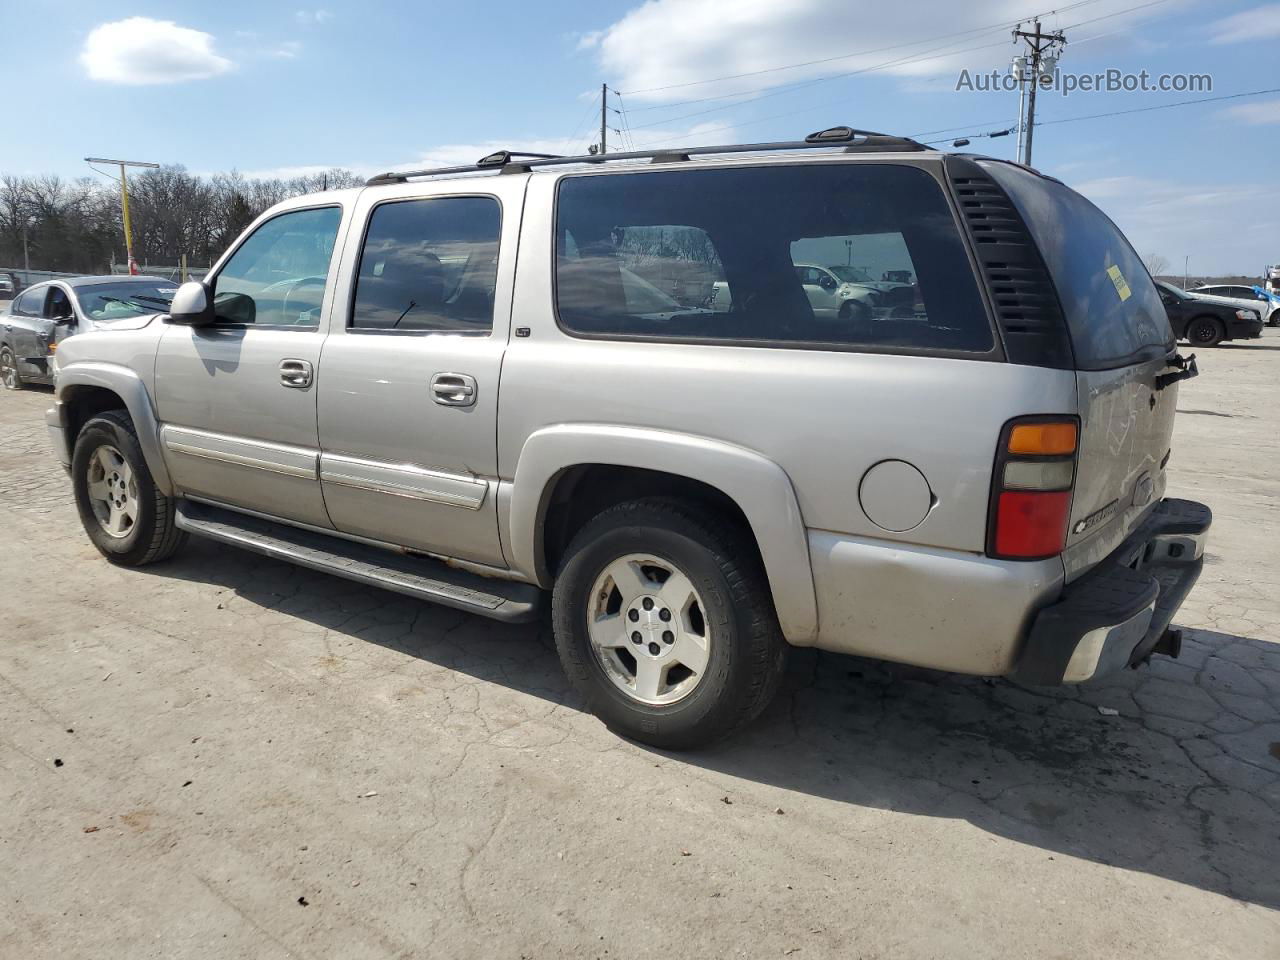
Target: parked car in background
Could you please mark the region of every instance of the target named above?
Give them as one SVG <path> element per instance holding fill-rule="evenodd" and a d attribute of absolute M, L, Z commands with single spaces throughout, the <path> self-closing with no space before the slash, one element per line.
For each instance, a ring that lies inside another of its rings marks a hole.
<path fill-rule="evenodd" d="M 11 300 L 16 294 L 18 287 L 16 278 L 10 273 L 6 272 L 0 272 L 0 300 Z"/>
<path fill-rule="evenodd" d="M 500 152 L 473 167 L 382 175 L 364 187 L 290 199 L 259 216 L 201 282 L 181 286 L 167 315 L 102 326 L 63 344 L 49 428 L 88 538 L 110 562 L 135 567 L 170 557 L 188 532 L 501 621 L 532 620 L 549 600 L 560 662 L 586 704 L 615 731 L 664 748 L 694 747 L 727 735 L 762 711 L 779 685 L 789 644 L 1039 684 L 1076 683 L 1180 650 L 1172 619 L 1200 573 L 1211 514 L 1201 503 L 1163 498 L 1180 383 L 1197 370 L 1178 351 L 1158 295 L 1138 254 L 1101 210 L 1062 183 L 1012 163 L 940 153 L 907 139 L 834 128 L 803 143 L 705 148 L 639 165 L 605 157 L 528 159 Z M 849 258 L 915 277 L 909 286 L 910 312 L 856 323 L 809 292 L 809 269 Z M 732 290 L 728 311 L 680 303 L 644 276 L 680 276 L 689 263 Z"/>
<path fill-rule="evenodd" d="M 55 370 L 53 361 L 58 345 L 70 336 L 124 320 L 166 311 L 178 286 L 170 281 L 144 276 L 98 276 L 68 278 L 36 284 L 18 295 L 0 317 L 0 380 L 7 389 L 19 389 L 26 383 L 53 383 Z"/>
<path fill-rule="evenodd" d="M 1206 285 L 1193 288 L 1187 292 L 1197 296 L 1209 296 L 1236 301 L 1238 308 L 1257 310 L 1267 325 L 1280 325 L 1280 303 L 1274 300 L 1264 292 L 1260 292 L 1253 287 L 1244 285 Z"/>
<path fill-rule="evenodd" d="M 807 263 L 796 263 L 794 270 L 815 317 L 824 319 L 855 320 L 867 321 L 873 318 L 914 316 L 916 311 L 915 287 L 912 283 L 890 280 L 874 281 L 860 268 L 845 265 L 825 266 Z M 730 312 L 733 302 L 727 281 L 716 281 L 708 304 L 715 312 Z M 910 276 L 910 271 L 886 271 L 886 275 Z"/>
<path fill-rule="evenodd" d="M 1175 336 L 1196 346 L 1211 347 L 1228 340 L 1260 338 L 1263 325 L 1259 311 L 1253 307 L 1243 307 L 1237 300 L 1191 293 L 1164 281 L 1155 281 Z"/>

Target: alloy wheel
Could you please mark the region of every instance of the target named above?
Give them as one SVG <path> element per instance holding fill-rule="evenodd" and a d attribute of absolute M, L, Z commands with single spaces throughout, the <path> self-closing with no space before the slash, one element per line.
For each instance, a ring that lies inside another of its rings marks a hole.
<path fill-rule="evenodd" d="M 105 532 L 115 538 L 124 538 L 132 531 L 138 519 L 138 506 L 139 502 L 136 479 L 130 465 L 115 447 L 104 444 L 95 450 L 88 463 L 86 481 L 87 494 L 94 515 Z"/>
<path fill-rule="evenodd" d="M 706 674 L 713 639 L 702 600 L 688 576 L 671 562 L 651 555 L 630 553 L 609 563 L 598 576 L 589 595 L 587 625 L 591 648 L 609 680 L 630 699 L 649 705 L 660 706 L 674 703 L 690 695 Z"/>

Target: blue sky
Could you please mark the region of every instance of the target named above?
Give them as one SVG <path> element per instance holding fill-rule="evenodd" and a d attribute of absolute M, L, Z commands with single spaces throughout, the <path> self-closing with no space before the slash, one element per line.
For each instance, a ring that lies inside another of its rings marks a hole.
<path fill-rule="evenodd" d="M 235 168 L 253 176 L 343 166 L 365 173 L 418 162 L 467 162 L 498 146 L 580 153 L 596 137 L 599 84 L 622 92 L 611 97 L 611 143 L 654 145 L 787 139 L 839 123 L 911 135 L 956 136 L 1012 125 L 1018 112 L 1015 92 L 956 92 L 959 71 L 1006 70 L 1013 52 L 1009 24 L 1053 8 L 1048 0 L 902 0 L 895 4 L 832 0 L 573 0 L 556 5 L 491 0 L 486 3 L 326 2 L 317 7 L 228 0 L 215 4 L 33 1 L 6 10 L 5 75 L 24 79 L 19 122 L 0 142 L 0 172 L 84 175 L 86 154 L 179 163 L 198 173 Z M 1178 272 L 1189 255 L 1191 274 L 1253 272 L 1280 260 L 1280 229 L 1274 210 L 1280 139 L 1280 92 L 1263 96 L 1039 127 L 1035 139 L 1035 165 L 1084 191 L 1116 219 L 1142 253 L 1163 255 Z M 1212 75 L 1212 94 L 1104 92 L 1042 95 L 1039 119 L 1050 121 L 1280 86 L 1280 5 L 1186 0 L 1060 0 L 1045 27 L 1064 27 L 1069 43 L 1059 65 L 1075 73 L 1118 70 Z M 1013 138 L 975 140 L 969 149 L 1012 158 Z"/>

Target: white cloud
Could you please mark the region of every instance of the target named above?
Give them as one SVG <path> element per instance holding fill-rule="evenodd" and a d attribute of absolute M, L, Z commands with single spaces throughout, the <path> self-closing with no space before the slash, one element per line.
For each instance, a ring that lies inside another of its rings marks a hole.
<path fill-rule="evenodd" d="M 1265 125 L 1280 124 L 1280 99 L 1269 100 L 1232 106 L 1225 112 L 1229 116 L 1250 125 Z"/>
<path fill-rule="evenodd" d="M 1280 4 L 1269 4 L 1233 14 L 1209 25 L 1209 30 L 1213 44 L 1226 44 L 1240 42 L 1249 42 L 1280 38 Z"/>
<path fill-rule="evenodd" d="M 1269 250 L 1273 232 L 1265 216 L 1258 216 L 1258 197 L 1267 193 L 1262 184 L 1223 184 L 1184 182 L 1136 176 L 1106 176 L 1070 185 L 1092 200 L 1112 218 L 1138 250 L 1163 254 L 1181 270 L 1184 256 L 1190 256 L 1190 271 L 1195 277 L 1257 272 L 1260 256 Z"/>
<path fill-rule="evenodd" d="M 385 172 L 473 164 L 482 157 L 502 149 L 540 153 L 574 155 L 587 153 L 588 145 L 596 139 L 597 131 L 589 130 L 577 139 L 556 139 L 544 137 L 514 137 L 504 140 L 443 144 L 420 152 L 416 158 L 386 162 L 354 161 L 293 165 L 239 171 L 246 179 L 290 179 L 322 173 L 335 168 L 347 169 L 365 177 Z M 635 146 L 639 149 L 648 149 L 657 146 L 692 146 L 733 142 L 738 134 L 730 127 L 706 124 L 690 128 L 645 131 L 646 135 L 643 141 L 637 136 Z M 631 148 L 631 139 L 620 142 L 611 131 L 610 152 L 618 152 Z M 650 140 L 661 140 L 657 145 Z"/>
<path fill-rule="evenodd" d="M 284 41 L 272 47 L 267 48 L 263 51 L 266 56 L 279 59 L 295 59 L 300 53 L 302 49 L 302 43 L 298 41 Z"/>
<path fill-rule="evenodd" d="M 333 18 L 333 14 L 329 11 L 325 9 L 318 9 L 312 10 L 300 9 L 295 12 L 295 21 L 304 26 L 315 25 L 322 25 Z"/>
<path fill-rule="evenodd" d="M 960 6 L 952 0 L 916 0 L 907 15 L 901 4 L 869 4 L 827 0 L 647 0 L 607 27 L 580 35 L 578 47 L 593 52 L 612 85 L 638 99 L 669 102 L 871 69 L 901 76 L 955 74 L 962 65 L 974 69 L 1006 68 L 1012 51 L 1007 27 L 980 29 L 1026 17 L 1045 6 L 1032 0 L 975 0 Z M 1119 31 L 1145 17 L 1168 12 L 1168 5 L 1156 10 L 1133 10 L 1133 0 L 1096 0 L 1089 6 L 1087 19 L 1107 17 L 1097 28 L 1087 25 L 1074 33 Z M 1069 24 L 1077 17 L 1046 17 L 1045 29 Z M 711 77 L 738 77 L 721 83 L 686 86 Z M 779 71 L 773 68 L 801 62 L 806 65 Z"/>
<path fill-rule="evenodd" d="M 234 69 L 234 62 L 214 52 L 214 38 L 209 34 L 174 23 L 141 17 L 100 24 L 89 33 L 79 59 L 92 80 L 125 85 L 167 84 L 213 77 Z"/>

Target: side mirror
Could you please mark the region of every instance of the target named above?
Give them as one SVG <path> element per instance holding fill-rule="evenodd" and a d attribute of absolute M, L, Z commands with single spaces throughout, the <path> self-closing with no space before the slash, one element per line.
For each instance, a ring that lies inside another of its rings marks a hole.
<path fill-rule="evenodd" d="M 174 294 L 168 317 L 170 323 L 194 326 L 204 326 L 213 323 L 215 319 L 209 292 L 203 283 L 196 281 L 191 281 L 181 285 Z"/>

